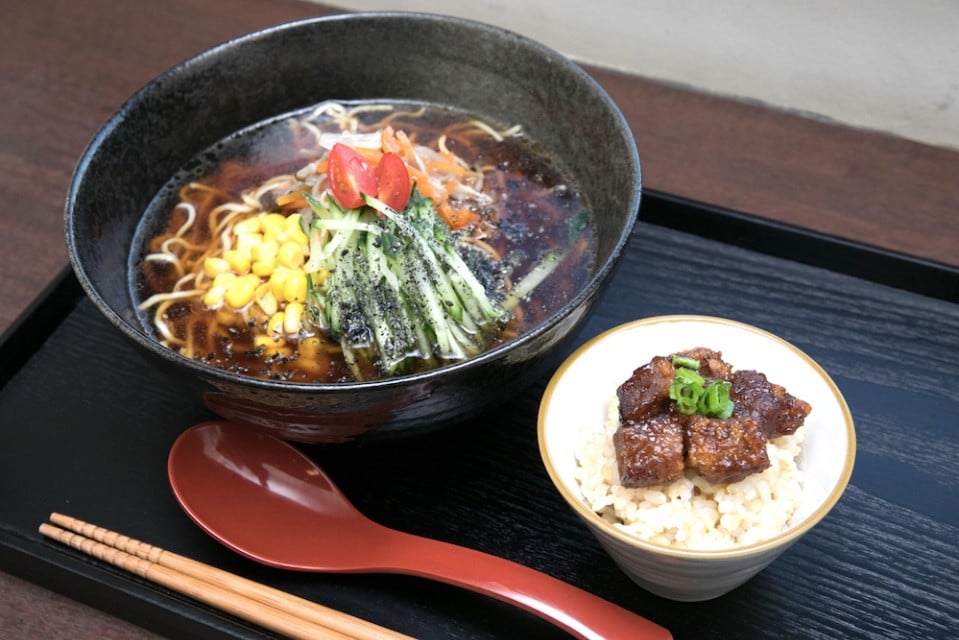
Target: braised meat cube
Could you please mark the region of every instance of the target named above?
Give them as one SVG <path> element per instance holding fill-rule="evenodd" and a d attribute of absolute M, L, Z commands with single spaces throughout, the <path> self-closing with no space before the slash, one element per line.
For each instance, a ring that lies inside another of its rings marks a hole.
<path fill-rule="evenodd" d="M 663 413 L 638 422 L 622 422 L 614 434 L 613 439 L 621 485 L 626 487 L 635 488 L 674 481 L 682 477 L 684 469 L 684 456 L 683 417 L 672 413 Z"/>
<path fill-rule="evenodd" d="M 674 355 L 691 358 L 699 361 L 700 365 L 698 372 L 701 376 L 717 380 L 728 380 L 733 366 L 723 361 L 721 352 L 702 347 L 692 349 L 676 353 Z"/>
<path fill-rule="evenodd" d="M 808 403 L 788 393 L 784 387 L 770 382 L 764 374 L 754 371 L 733 371 L 732 365 L 722 360 L 722 353 L 701 346 L 664 357 L 658 356 L 639 368 L 616 390 L 619 403 L 619 426 L 613 437 L 620 484 L 632 488 L 672 482 L 682 477 L 687 468 L 714 484 L 736 482 L 770 467 L 767 445 L 770 439 L 792 434 L 804 423 L 812 408 Z M 672 364 L 677 356 L 698 362 L 697 377 L 684 368 L 692 362 Z M 670 398 L 670 390 L 675 378 L 679 394 L 676 401 Z M 728 387 L 729 398 L 724 398 Z"/>
<path fill-rule="evenodd" d="M 621 422 L 638 422 L 665 409 L 669 401 L 669 388 L 675 374 L 675 370 L 669 358 L 658 356 L 638 369 L 617 389 Z"/>
<path fill-rule="evenodd" d="M 690 417 L 686 425 L 686 460 L 689 467 L 695 469 L 708 481 L 714 483 L 736 482 L 754 473 L 760 472 L 769 467 L 770 463 L 766 449 L 767 437 L 761 424 L 751 417 L 734 417 L 724 420 L 695 415 Z"/>
<path fill-rule="evenodd" d="M 762 425 L 768 438 L 793 434 L 804 422 L 812 407 L 806 402 L 790 394 L 782 386 L 769 382 L 765 375 L 756 371 L 742 370 L 732 374 L 731 379 L 730 397 L 735 404 L 734 417 L 751 417 Z"/>

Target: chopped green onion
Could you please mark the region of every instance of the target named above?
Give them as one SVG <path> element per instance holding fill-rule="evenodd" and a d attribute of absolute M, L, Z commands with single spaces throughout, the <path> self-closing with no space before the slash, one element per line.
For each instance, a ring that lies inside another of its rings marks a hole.
<path fill-rule="evenodd" d="M 674 367 L 684 367 L 689 369 L 698 370 L 700 367 L 700 363 L 697 359 L 689 357 L 674 355 L 672 358 L 672 363 Z"/>
<path fill-rule="evenodd" d="M 671 389 L 671 398 L 676 401 L 680 412 L 687 415 L 690 415 L 696 412 L 698 404 L 698 399 L 701 395 L 702 389 L 693 384 L 688 384 L 684 385 L 678 385 Z"/>
<path fill-rule="evenodd" d="M 726 419 L 731 416 L 733 408 L 733 403 L 729 397 L 729 390 L 731 383 L 727 381 L 715 381 L 705 387 L 704 391 L 697 401 L 696 410 L 701 415 Z"/>
<path fill-rule="evenodd" d="M 699 369 L 699 362 L 694 359 L 675 355 L 671 361 L 676 368 L 674 378 L 669 387 L 669 398 L 676 402 L 678 410 L 685 415 L 692 415 L 697 413 L 706 417 L 712 417 L 725 420 L 731 416 L 735 406 L 729 395 L 730 382 L 705 378 L 692 369 Z"/>

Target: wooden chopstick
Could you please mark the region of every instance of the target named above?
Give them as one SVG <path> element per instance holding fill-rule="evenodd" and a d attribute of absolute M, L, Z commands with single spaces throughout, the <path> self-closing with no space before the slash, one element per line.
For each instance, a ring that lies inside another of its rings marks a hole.
<path fill-rule="evenodd" d="M 41 534 L 142 577 L 264 627 L 294 638 L 344 640 L 411 640 L 407 636 L 359 618 L 264 585 L 63 514 L 54 513 L 49 517 L 54 524 L 45 523 L 40 526 Z"/>

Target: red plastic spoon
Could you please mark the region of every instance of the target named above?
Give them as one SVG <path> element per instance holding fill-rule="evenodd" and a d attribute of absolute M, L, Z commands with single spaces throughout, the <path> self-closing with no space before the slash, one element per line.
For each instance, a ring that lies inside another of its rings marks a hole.
<path fill-rule="evenodd" d="M 671 639 L 669 631 L 627 610 L 545 574 L 504 559 L 470 549 L 397 531 L 377 524 L 358 512 L 321 469 L 293 446 L 260 432 L 225 422 L 207 422 L 191 428 L 179 437 L 169 455 L 168 470 L 173 492 L 189 516 L 215 539 L 246 557 L 274 567 L 305 571 L 334 572 L 379 572 L 407 574 L 438 580 L 509 602 L 554 623 L 578 638 L 601 640 L 623 639 Z"/>

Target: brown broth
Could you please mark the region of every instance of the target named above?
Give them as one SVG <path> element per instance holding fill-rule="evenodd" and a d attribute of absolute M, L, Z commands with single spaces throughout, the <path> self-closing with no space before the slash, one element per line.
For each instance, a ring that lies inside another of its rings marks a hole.
<path fill-rule="evenodd" d="M 434 148 L 442 134 L 449 149 L 475 167 L 489 168 L 482 191 L 492 197 L 492 204 L 475 211 L 482 216 L 482 231 L 472 231 L 500 255 L 508 270 L 508 281 L 517 282 L 548 250 L 569 250 L 557 269 L 514 309 L 513 320 L 490 339 L 488 349 L 501 344 L 547 320 L 579 290 L 591 272 L 593 251 L 586 205 L 570 179 L 526 136 L 508 137 L 499 142 L 486 135 L 476 135 L 463 125 L 475 116 L 443 107 L 395 102 L 388 125 L 406 132 L 415 143 Z M 292 131 L 286 116 L 245 130 L 214 146 L 175 176 L 150 205 L 137 231 L 130 260 L 131 288 L 137 305 L 157 293 L 170 291 L 179 275 L 169 263 L 143 261 L 146 254 L 158 251 L 162 241 L 174 235 L 186 219 L 182 209 L 175 209 L 181 187 L 192 180 L 214 188 L 218 194 L 197 201 L 198 219 L 185 239 L 196 246 L 216 241 L 205 224 L 211 208 L 228 200 L 237 200 L 241 192 L 275 175 L 295 172 L 319 155 L 308 143 L 313 138 L 302 130 Z M 194 359 L 223 369 L 264 378 L 302 382 L 341 382 L 355 379 L 335 343 L 324 341 L 319 348 L 320 356 L 308 361 L 301 357 L 302 340 L 293 342 L 285 352 L 271 355 L 252 345 L 257 322 L 237 316 L 235 322 L 223 323 L 224 314 L 207 308 L 197 299 L 173 302 L 162 315 L 172 334 L 181 340 L 191 335 Z M 377 130 L 386 113 L 363 113 L 360 130 Z M 141 313 L 141 323 L 161 340 L 153 321 L 153 308 Z M 364 380 L 382 375 L 367 366 L 363 373 Z M 302 118 L 309 110 L 293 115 Z"/>

